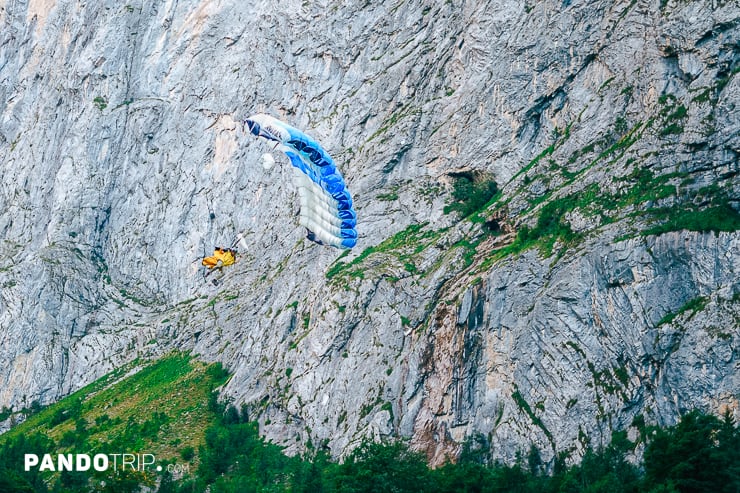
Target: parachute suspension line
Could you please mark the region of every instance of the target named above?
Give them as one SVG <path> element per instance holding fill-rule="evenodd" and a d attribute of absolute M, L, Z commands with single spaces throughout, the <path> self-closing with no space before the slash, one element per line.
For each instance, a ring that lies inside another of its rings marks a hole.
<path fill-rule="evenodd" d="M 239 246 L 245 250 L 249 248 L 242 233 L 238 233 L 235 241 L 234 246 L 238 243 Z"/>
<path fill-rule="evenodd" d="M 229 247 L 231 249 L 235 249 L 237 245 L 237 244 L 241 246 L 243 245 L 244 248 L 247 248 L 247 246 L 242 233 L 238 233 L 232 242 Z"/>

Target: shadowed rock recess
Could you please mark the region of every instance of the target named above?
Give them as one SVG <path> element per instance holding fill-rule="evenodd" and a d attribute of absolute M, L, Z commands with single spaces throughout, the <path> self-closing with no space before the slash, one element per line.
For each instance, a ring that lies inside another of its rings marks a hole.
<path fill-rule="evenodd" d="M 321 444 L 340 457 L 366 438 L 403 437 L 436 464 L 459 453 L 466 440 L 490 450 L 491 457 L 510 463 L 534 444 L 545 461 L 566 450 L 576 459 L 588 444 L 608 444 L 612 430 L 634 430 L 639 423 L 671 424 L 691 408 L 740 417 L 740 213 L 740 6 L 721 0 L 356 2 L 129 1 L 16 0 L 0 3 L 0 298 L 0 405 L 15 409 L 50 403 L 137 357 L 157 357 L 179 347 L 207 361 L 222 361 L 234 374 L 221 393 L 236 404 L 247 403 L 263 434 L 293 453 Z M 353 193 L 358 214 L 359 245 L 347 254 L 308 242 L 297 222 L 297 198 L 288 159 L 276 151 L 277 166 L 265 171 L 259 157 L 272 148 L 245 134 L 239 122 L 254 112 L 267 112 L 307 131 L 330 151 Z M 231 240 L 242 232 L 248 247 L 217 287 L 203 279 L 197 259 Z M 481 190 L 493 180 L 499 186 L 497 195 L 463 194 L 454 190 Z"/>

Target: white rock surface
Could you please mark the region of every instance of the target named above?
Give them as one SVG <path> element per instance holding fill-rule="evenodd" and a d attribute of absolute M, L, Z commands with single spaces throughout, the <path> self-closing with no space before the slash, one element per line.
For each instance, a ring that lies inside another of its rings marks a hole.
<path fill-rule="evenodd" d="M 740 318 L 740 235 L 679 231 L 645 238 L 636 234 L 647 225 L 633 214 L 650 206 L 629 203 L 614 223 L 581 208 L 566 217 L 584 238 L 578 247 L 548 258 L 534 248 L 469 272 L 459 241 L 480 236 L 480 226 L 444 213 L 451 173 L 468 169 L 493 175 L 508 201 L 501 220 L 510 228 L 537 222 L 531 203 L 583 192 L 591 183 L 614 194 L 634 186 L 620 179 L 639 166 L 658 174 L 682 173 L 670 183 L 720 187 L 737 209 L 740 142 L 739 9 L 736 2 L 511 2 L 283 2 L 279 4 L 208 0 L 93 2 L 15 0 L 0 3 L 0 298 L 0 405 L 20 409 L 35 400 L 50 403 L 137 356 L 155 356 L 176 348 L 224 362 L 234 373 L 224 395 L 251 407 L 265 434 L 297 451 L 308 441 L 327 444 L 336 455 L 344 454 L 364 437 L 403 436 L 438 463 L 474 435 L 489 446 L 493 457 L 508 461 L 535 444 L 549 460 L 557 450 L 583 450 L 582 435 L 599 444 L 643 414 L 648 422 L 672 423 L 689 408 L 738 413 Z M 412 224 L 426 224 L 428 246 L 400 258 L 393 248 L 364 256 L 356 276 L 326 276 L 340 252 L 310 244 L 296 223 L 297 202 L 287 159 L 276 152 L 277 165 L 264 170 L 259 157 L 271 149 L 242 132 L 240 120 L 259 110 L 282 118 L 318 138 L 337 161 L 355 198 L 360 239 L 345 263 Z M 248 249 L 217 287 L 203 280 L 197 259 L 243 232 Z M 699 296 L 704 308 L 658 323 Z M 637 142 L 598 159 L 636 127 Z M 679 194 L 654 206 L 695 199 Z M 687 116 L 669 117 L 683 104 Z M 682 132 L 662 132 L 673 121 Z"/>

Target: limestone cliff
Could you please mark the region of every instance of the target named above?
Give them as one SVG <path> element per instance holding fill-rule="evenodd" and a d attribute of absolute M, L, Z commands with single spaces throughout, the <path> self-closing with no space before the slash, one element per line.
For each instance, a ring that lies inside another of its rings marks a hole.
<path fill-rule="evenodd" d="M 690 407 L 739 415 L 740 271 L 740 117 L 740 8 L 736 2 L 665 0 L 600 1 L 284 2 L 277 4 L 208 0 L 130 1 L 13 0 L 0 3 L 0 232 L 0 406 L 25 407 L 35 400 L 49 403 L 136 356 L 156 356 L 177 347 L 226 364 L 234 373 L 223 395 L 249 405 L 264 434 L 296 451 L 308 444 L 326 444 L 339 456 L 365 437 L 402 436 L 437 462 L 456 454 L 467 439 L 507 462 L 534 444 L 545 458 L 609 440 L 611 429 L 633 429 L 642 422 L 669 424 Z M 333 155 L 355 197 L 360 241 L 348 255 L 309 243 L 296 222 L 297 202 L 287 159 L 267 172 L 258 157 L 271 149 L 242 132 L 240 120 L 257 111 L 270 113 L 311 133 Z M 196 259 L 243 232 L 249 247 L 218 287 L 204 280 Z M 471 190 L 494 179 L 501 193 L 464 214 L 444 208 L 460 199 L 461 182 Z"/>

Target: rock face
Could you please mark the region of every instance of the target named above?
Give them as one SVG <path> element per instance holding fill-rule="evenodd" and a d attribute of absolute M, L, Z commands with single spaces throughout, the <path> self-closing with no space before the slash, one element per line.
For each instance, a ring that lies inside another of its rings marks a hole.
<path fill-rule="evenodd" d="M 670 424 L 691 407 L 740 416 L 740 237 L 738 233 L 740 128 L 740 9 L 736 2 L 663 0 L 647 2 L 370 2 L 285 2 L 277 5 L 233 1 L 89 2 L 27 0 L 0 4 L 0 232 L 0 405 L 15 409 L 53 401 L 131 359 L 181 348 L 224 363 L 235 373 L 222 392 L 236 403 L 248 403 L 264 434 L 296 451 L 322 443 L 341 456 L 366 437 L 404 436 L 435 463 L 455 456 L 466 441 L 507 462 L 536 445 L 545 461 L 567 449 L 575 459 L 587 444 L 608 443 L 612 430 L 635 429 L 641 422 Z M 257 111 L 271 113 L 314 135 L 334 157 L 355 196 L 360 241 L 348 255 L 308 242 L 296 222 L 297 202 L 287 158 L 266 171 L 259 162 L 267 146 L 244 134 L 239 121 Z M 217 287 L 203 280 L 197 259 L 239 234 L 243 232 L 248 248 Z M 445 211 L 460 180 L 476 184 L 495 179 L 502 193 L 467 217 Z"/>

